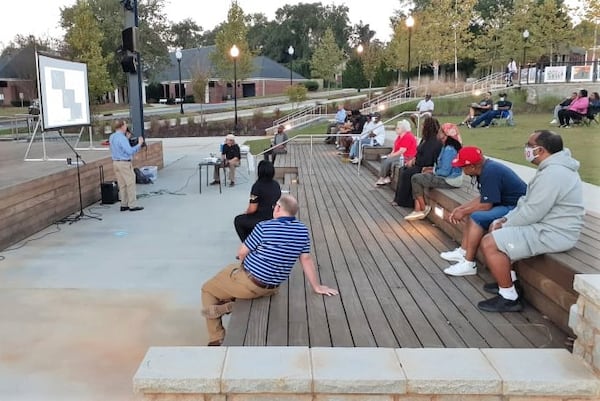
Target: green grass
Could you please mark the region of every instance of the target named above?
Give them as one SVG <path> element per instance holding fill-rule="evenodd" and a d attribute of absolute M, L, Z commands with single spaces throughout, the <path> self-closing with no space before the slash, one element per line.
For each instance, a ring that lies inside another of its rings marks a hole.
<path fill-rule="evenodd" d="M 515 126 L 507 126 L 469 129 L 465 127 L 460 127 L 463 144 L 480 147 L 486 155 L 530 167 L 534 167 L 524 159 L 523 149 L 528 137 L 533 131 L 541 129 L 549 129 L 561 135 L 563 139 L 565 146 L 571 150 L 572 154 L 581 164 L 579 172 L 583 181 L 596 185 L 600 185 L 600 127 L 594 123 L 590 126 L 576 126 L 567 130 L 551 126 L 547 123 L 552 119 L 551 114 L 534 114 L 530 113 L 522 114 L 515 113 Z M 327 123 L 321 123 L 287 133 L 289 137 L 300 135 L 322 134 L 326 132 Z M 246 142 L 253 154 L 259 153 L 269 146 L 270 138 Z M 458 123 L 464 119 L 464 115 L 459 116 L 440 116 L 440 122 L 449 122 Z"/>

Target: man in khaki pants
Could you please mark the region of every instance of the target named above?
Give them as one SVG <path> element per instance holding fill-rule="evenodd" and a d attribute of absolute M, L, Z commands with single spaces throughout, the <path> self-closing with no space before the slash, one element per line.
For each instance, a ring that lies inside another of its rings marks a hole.
<path fill-rule="evenodd" d="M 235 299 L 253 299 L 277 293 L 279 285 L 288 279 L 295 262 L 299 259 L 306 277 L 315 293 L 329 296 L 338 294 L 337 290 L 321 285 L 318 281 L 315 266 L 310 254 L 310 239 L 307 227 L 295 217 L 298 210 L 298 204 L 295 198 L 289 195 L 283 195 L 276 204 L 273 213 L 273 219 L 260 222 L 240 247 L 237 257 L 241 262 L 230 264 L 205 283 L 202 288 L 203 315 L 205 316 L 209 335 L 209 346 L 220 346 L 225 336 L 225 330 L 222 325 L 221 316 L 232 311 Z"/>
<path fill-rule="evenodd" d="M 141 136 L 138 137 L 138 144 L 132 147 L 127 136 L 127 123 L 123 120 L 116 120 L 113 127 L 115 131 L 109 138 L 110 149 L 113 162 L 113 168 L 118 182 L 121 201 L 120 211 L 138 211 L 144 208 L 140 206 L 136 206 L 136 187 L 135 176 L 132 165 L 132 161 L 133 155 L 139 151 L 145 139 Z"/>

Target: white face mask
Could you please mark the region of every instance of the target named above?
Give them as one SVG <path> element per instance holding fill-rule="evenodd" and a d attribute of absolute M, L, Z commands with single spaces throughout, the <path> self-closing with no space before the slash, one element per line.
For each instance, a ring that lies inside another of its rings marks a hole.
<path fill-rule="evenodd" d="M 538 149 L 539 147 L 540 146 L 533 147 L 529 146 L 525 146 L 524 150 L 525 158 L 529 163 L 533 162 L 538 155 L 534 155 L 534 150 Z"/>

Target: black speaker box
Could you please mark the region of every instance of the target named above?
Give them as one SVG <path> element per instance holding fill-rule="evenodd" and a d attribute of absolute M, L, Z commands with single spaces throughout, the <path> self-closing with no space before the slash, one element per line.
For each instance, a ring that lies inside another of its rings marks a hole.
<path fill-rule="evenodd" d="M 132 52 L 137 52 L 137 27 L 130 27 L 122 30 L 122 45 L 123 49 Z"/>
<path fill-rule="evenodd" d="M 118 185 L 116 181 L 111 181 L 107 182 L 101 182 L 101 204 L 113 204 L 119 201 L 119 190 Z"/>

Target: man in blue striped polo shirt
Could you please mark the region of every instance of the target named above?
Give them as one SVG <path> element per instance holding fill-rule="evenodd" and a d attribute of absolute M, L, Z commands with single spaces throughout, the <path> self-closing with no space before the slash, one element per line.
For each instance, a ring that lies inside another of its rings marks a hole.
<path fill-rule="evenodd" d="M 315 266 L 310 254 L 310 237 L 307 227 L 295 217 L 298 211 L 297 199 L 289 195 L 283 195 L 276 204 L 273 213 L 273 219 L 260 222 L 240 247 L 237 257 L 241 262 L 230 264 L 203 285 L 202 290 L 203 315 L 205 316 L 209 335 L 209 346 L 220 346 L 225 336 L 225 330 L 222 325 L 221 316 L 231 312 L 235 299 L 253 299 L 277 293 L 280 284 L 287 280 L 296 261 L 300 261 L 305 275 L 315 293 L 329 296 L 339 294 L 336 290 L 320 284 L 318 280 Z"/>

